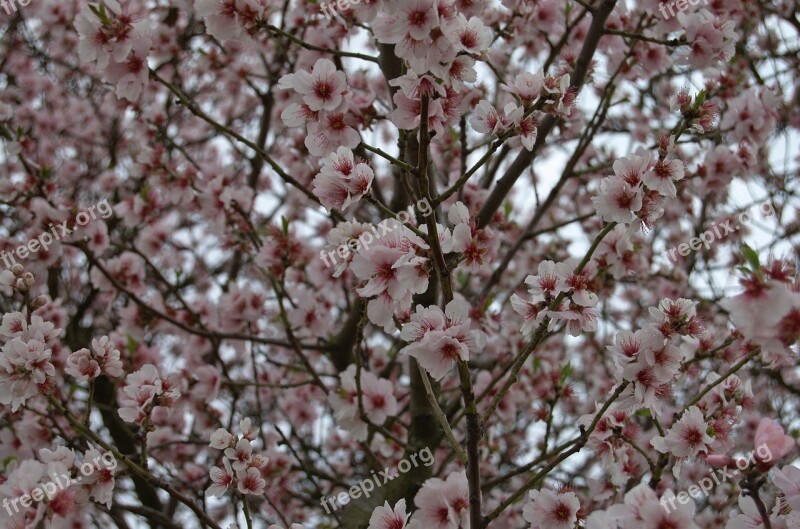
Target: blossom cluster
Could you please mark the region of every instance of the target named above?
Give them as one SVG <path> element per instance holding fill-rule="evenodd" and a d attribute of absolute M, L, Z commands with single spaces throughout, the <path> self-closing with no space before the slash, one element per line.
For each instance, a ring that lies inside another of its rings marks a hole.
<path fill-rule="evenodd" d="M 358 252 L 348 266 L 357 279 L 363 282 L 356 292 L 362 297 L 368 299 L 367 314 L 371 322 L 386 329 L 395 328 L 395 317 L 405 322 L 411 316 L 410 311 L 413 295 L 422 293 L 426 290 L 433 266 L 428 253 L 430 246 L 419 236 L 404 225 L 377 240 L 375 244 Z M 464 203 L 458 202 L 449 207 L 448 216 L 452 229 L 436 223 L 440 246 L 445 255 L 453 255 L 467 268 L 476 271 L 486 268 L 490 258 L 497 252 L 497 240 L 490 237 L 490 230 L 479 229 Z M 418 228 L 423 234 L 427 234 L 427 225 Z"/>
<path fill-rule="evenodd" d="M 628 331 L 617 332 L 614 345 L 607 348 L 614 354 L 617 378 L 630 383 L 622 394 L 619 406 L 623 409 L 637 409 L 644 406 L 656 417 L 663 413 L 660 398 L 666 396 L 665 392 L 673 380 L 679 373 L 684 354 L 680 346 L 680 337 L 702 338 L 706 335 L 706 331 L 696 313 L 695 302 L 681 298 L 676 300 L 668 299 L 662 300 L 657 307 L 650 307 L 650 321 L 645 327 L 634 332 Z M 682 449 L 677 455 L 686 456 Z M 695 439 L 696 445 L 701 440 Z"/>
<path fill-rule="evenodd" d="M 401 337 L 409 344 L 400 351 L 413 357 L 426 369 L 435 380 L 439 380 L 446 375 L 458 360 L 468 361 L 471 355 L 482 351 L 486 343 L 486 334 L 480 329 L 471 330 L 471 322 L 468 305 L 462 300 L 454 299 L 442 310 L 437 306 L 423 307 L 417 306 L 416 312 L 412 314 L 409 322 L 404 324 L 401 330 Z"/>
<path fill-rule="evenodd" d="M 526 299 L 516 294 L 511 297 L 512 308 L 525 320 L 521 329 L 522 334 L 529 334 L 548 318 L 548 329 L 552 329 L 562 323 L 566 324 L 568 332 L 575 337 L 586 331 L 596 330 L 596 314 L 592 309 L 598 302 L 598 296 L 591 291 L 592 278 L 597 269 L 586 267 L 578 271 L 576 260 L 572 259 L 565 262 L 542 261 L 538 266 L 538 275 L 528 275 L 525 279 L 525 284 L 530 286 L 528 292 L 533 295 L 531 299 Z M 570 300 L 562 301 L 555 307 L 550 307 L 557 296 L 570 294 Z"/>
<path fill-rule="evenodd" d="M 796 253 L 800 62 L 796 1 L 694 0 L 673 17 L 659 16 L 660 0 L 360 0 L 331 3 L 317 0 L 99 0 L 87 2 L 37 0 L 7 19 L 0 49 L 0 257 L 10 269 L 0 271 L 0 459 L 1 527 L 12 529 L 86 529 L 93 527 L 460 529 L 799 529 L 800 471 L 797 466 L 800 300 Z M 702 252 L 666 263 L 658 250 L 707 242 L 710 218 L 731 229 Z M 769 203 L 770 216 L 735 231 L 735 213 Z M 108 221 L 90 223 L 81 206 L 107 197 L 98 210 Z M 111 472 L 95 464 L 112 454 L 120 465 Z M 733 464 L 738 475 L 711 482 Z"/>
<path fill-rule="evenodd" d="M 58 346 L 58 337 L 63 330 L 36 314 L 28 316 L 20 312 L 4 313 L 0 327 L 0 335 L 5 340 L 0 351 L 0 404 L 9 405 L 14 412 L 29 399 L 48 387 L 56 373 L 53 363 L 53 348 Z"/>
<path fill-rule="evenodd" d="M 0 493 L 4 496 L 3 505 L 8 513 L 7 527 L 17 527 L 26 522 L 35 524 L 54 517 L 68 519 L 88 509 L 90 500 L 110 508 L 112 504 L 115 485 L 115 472 L 118 462 L 110 452 L 101 453 L 97 448 L 90 448 L 83 452 L 61 446 L 54 450 L 40 449 L 38 459 L 29 459 L 19 463 L 15 461 L 7 470 L 7 479 L 0 487 Z"/>
<path fill-rule="evenodd" d="M 350 365 L 345 371 L 340 374 L 340 386 L 336 393 L 331 393 L 329 399 L 337 424 L 348 430 L 355 439 L 362 441 L 366 440 L 368 431 L 367 424 L 362 419 L 362 414 L 372 424 L 380 426 L 390 417 L 396 415 L 399 409 L 392 382 L 385 379 L 379 378 L 369 371 L 357 373 L 357 365 Z"/>
<path fill-rule="evenodd" d="M 175 382 L 169 377 L 162 377 L 157 367 L 152 364 L 146 364 L 140 369 L 127 375 L 125 379 L 125 384 L 121 391 L 119 403 L 120 407 L 118 413 L 123 420 L 130 423 L 142 424 L 150 419 L 151 414 L 158 413 L 172 406 L 180 395 L 179 389 L 175 386 Z"/>
<path fill-rule="evenodd" d="M 261 469 L 270 461 L 266 457 L 253 453 L 252 443 L 258 435 L 258 429 L 253 427 L 250 418 L 241 419 L 239 424 L 240 436 L 235 436 L 223 428 L 219 428 L 211 435 L 209 447 L 223 451 L 223 468 L 212 466 L 210 473 L 212 484 L 206 491 L 207 495 L 222 497 L 230 487 L 235 487 L 241 494 L 260 495 L 264 493 L 266 482 L 262 476 Z"/>

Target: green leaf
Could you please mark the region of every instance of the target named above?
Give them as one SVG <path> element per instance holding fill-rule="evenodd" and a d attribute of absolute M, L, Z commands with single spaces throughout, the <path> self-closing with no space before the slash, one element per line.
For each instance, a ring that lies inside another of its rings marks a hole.
<path fill-rule="evenodd" d="M 698 108 L 703 104 L 705 100 L 707 95 L 707 91 L 704 89 L 697 94 L 695 101 L 696 108 Z"/>
<path fill-rule="evenodd" d="M 106 12 L 104 4 L 89 4 L 89 8 L 100 20 L 104 26 L 108 26 L 112 24 Z"/>
<path fill-rule="evenodd" d="M 744 256 L 748 262 L 754 270 L 758 270 L 762 267 L 759 262 L 759 258 L 757 252 L 747 245 L 743 243 L 741 246 L 741 250 Z"/>
<path fill-rule="evenodd" d="M 573 369 L 570 363 L 568 363 L 562 368 L 560 376 L 560 383 L 562 383 L 569 377 L 573 370 Z"/>
<path fill-rule="evenodd" d="M 495 299 L 497 295 L 493 293 L 488 296 L 483 305 L 483 310 L 488 310 L 488 309 Z"/>
<path fill-rule="evenodd" d="M 538 370 L 541 365 L 541 361 L 538 357 L 534 357 L 536 358 L 533 358 L 533 372 L 539 371 Z"/>
<path fill-rule="evenodd" d="M 7 472 L 9 464 L 12 462 L 17 460 L 17 457 L 13 455 L 9 455 L 3 459 L 3 469 L 4 473 Z"/>

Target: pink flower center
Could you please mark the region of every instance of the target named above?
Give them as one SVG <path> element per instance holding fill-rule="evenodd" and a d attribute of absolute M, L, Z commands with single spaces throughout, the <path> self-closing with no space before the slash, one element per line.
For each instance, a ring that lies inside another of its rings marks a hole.
<path fill-rule="evenodd" d="M 473 31 L 469 30 L 464 32 L 461 36 L 461 44 L 466 48 L 472 48 L 478 46 L 478 41 L 477 34 Z"/>
<path fill-rule="evenodd" d="M 409 13 L 408 17 L 408 21 L 410 25 L 422 27 L 426 23 L 427 19 L 427 10 L 416 10 Z"/>
<path fill-rule="evenodd" d="M 633 191 L 627 191 L 623 190 L 617 194 L 615 198 L 617 205 L 622 209 L 630 209 L 630 207 L 633 203 L 636 193 Z"/>
<path fill-rule="evenodd" d="M 252 475 L 248 474 L 246 478 L 242 481 L 244 485 L 247 490 L 256 491 L 259 487 L 258 478 L 256 475 Z"/>
<path fill-rule="evenodd" d="M 690 428 L 685 431 L 683 436 L 685 441 L 692 446 L 702 444 L 703 434 L 699 429 L 695 428 Z"/>
<path fill-rule="evenodd" d="M 449 359 L 455 360 L 455 359 L 459 358 L 459 348 L 452 342 L 447 342 L 441 349 L 440 351 L 443 356 Z"/>
<path fill-rule="evenodd" d="M 403 518 L 397 514 L 393 513 L 390 515 L 385 515 L 382 520 L 382 525 L 380 526 L 384 529 L 403 529 L 405 526 L 405 522 Z"/>
<path fill-rule="evenodd" d="M 370 396 L 372 404 L 374 408 L 380 409 L 384 408 L 386 404 L 386 400 L 384 396 L 380 394 Z"/>
<path fill-rule="evenodd" d="M 637 382 L 646 387 L 652 387 L 655 383 L 655 378 L 651 368 L 647 368 L 639 371 L 636 376 Z"/>
<path fill-rule="evenodd" d="M 563 502 L 560 501 L 556 503 L 551 511 L 552 517 L 560 522 L 566 522 L 570 520 L 572 515 L 572 510 Z"/>
<path fill-rule="evenodd" d="M 327 81 L 318 81 L 314 83 L 314 92 L 317 97 L 325 101 L 329 100 L 333 92 L 333 88 L 331 84 Z"/>

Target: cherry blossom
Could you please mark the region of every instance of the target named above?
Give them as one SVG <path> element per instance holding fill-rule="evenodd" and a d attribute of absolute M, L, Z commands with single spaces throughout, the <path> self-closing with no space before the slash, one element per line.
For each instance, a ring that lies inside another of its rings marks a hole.
<path fill-rule="evenodd" d="M 126 422 L 133 422 L 141 424 L 153 411 L 156 406 L 171 406 L 181 394 L 169 378 L 162 378 L 157 367 L 151 364 L 146 364 L 141 369 L 126 376 L 120 402 L 119 416 Z"/>
<path fill-rule="evenodd" d="M 782 458 L 794 449 L 796 445 L 795 439 L 785 434 L 783 429 L 780 424 L 773 420 L 765 417 L 761 419 L 756 430 L 754 444 L 757 447 L 764 447 L 770 456 L 764 458 L 760 453 L 756 453 L 756 459 L 762 466 L 769 467 L 775 465 Z"/>
<path fill-rule="evenodd" d="M 225 458 L 223 461 L 224 467 L 220 468 L 216 466 L 212 466 L 210 473 L 212 484 L 206 491 L 207 495 L 222 497 L 227 491 L 234 480 L 234 473 L 229 460 Z"/>
<path fill-rule="evenodd" d="M 343 95 L 347 88 L 345 74 L 337 70 L 333 62 L 326 59 L 319 59 L 315 64 L 311 72 L 299 72 L 295 74 L 288 74 L 280 79 L 280 86 L 286 89 L 290 88 L 303 96 L 303 101 L 312 112 L 323 111 L 334 111 L 340 106 L 343 100 Z"/>
<path fill-rule="evenodd" d="M 314 194 L 319 197 L 323 205 L 329 210 L 336 209 L 343 211 L 359 200 L 368 192 L 374 177 L 372 169 L 364 163 L 355 163 L 351 149 L 340 147 L 335 154 L 324 160 L 321 172 L 315 177 L 314 186 Z"/>
<path fill-rule="evenodd" d="M 725 529 L 751 529 L 765 526 L 764 521 L 753 499 L 742 494 L 738 497 L 738 506 L 741 512 L 732 516 L 725 525 Z M 783 521 L 778 516 L 778 504 L 776 503 L 775 508 L 769 516 L 770 525 L 773 527 L 787 527 Z"/>
<path fill-rule="evenodd" d="M 0 403 L 11 405 L 14 412 L 30 398 L 39 393 L 38 386 L 43 385 L 48 377 L 56 376 L 55 368 L 51 362 L 52 352 L 42 341 L 35 339 L 24 341 L 18 337 L 6 342 L 2 348 L 0 358 L 0 368 L 5 372 L 0 372 Z"/>
<path fill-rule="evenodd" d="M 523 508 L 523 516 L 525 520 L 531 523 L 531 528 L 547 526 L 559 529 L 569 529 L 574 527 L 577 520 L 577 515 L 580 508 L 580 503 L 577 497 L 573 492 L 557 493 L 547 490 L 533 490 L 530 494 L 531 501 L 525 504 Z"/>
<path fill-rule="evenodd" d="M 462 472 L 450 474 L 445 481 L 434 477 L 426 481 L 414 498 L 415 505 L 418 509 L 412 516 L 408 524 L 408 529 L 439 528 L 457 529 L 464 526 L 469 502 L 466 475 Z"/>
<path fill-rule="evenodd" d="M 368 529 L 405 529 L 409 515 L 406 514 L 406 507 L 405 500 L 401 498 L 393 508 L 387 502 L 382 506 L 375 509 L 372 513 L 369 521 L 369 525 Z"/>
<path fill-rule="evenodd" d="M 651 442 L 656 449 L 663 453 L 669 453 L 676 457 L 683 458 L 696 456 L 701 452 L 707 452 L 712 441 L 707 432 L 708 426 L 699 408 L 691 407 L 685 413 L 669 430 L 666 436 L 655 436 Z"/>
<path fill-rule="evenodd" d="M 175 1 L 9 2 L 0 60 L 0 526 L 15 529 L 87 529 L 91 527 L 466 529 L 552 527 L 595 529 L 800 528 L 796 443 L 800 298 L 796 244 L 800 64 L 796 2 L 560 0 L 340 0 L 195 0 Z"/>
<path fill-rule="evenodd" d="M 426 308 L 418 307 L 416 312 L 411 315 L 411 321 L 403 325 L 400 335 L 410 344 L 399 351 L 414 357 L 430 374 L 435 380 L 439 380 L 445 376 L 457 360 L 468 361 L 471 354 L 476 354 L 482 351 L 486 341 L 486 334 L 478 329 L 470 330 L 472 320 L 468 317 L 469 307 L 464 301 L 455 299 L 446 305 L 444 312 L 437 305 Z"/>
<path fill-rule="evenodd" d="M 256 468 L 250 467 L 246 469 L 241 469 L 236 471 L 236 476 L 238 480 L 238 489 L 242 494 L 261 495 L 265 491 L 266 481 L 261 476 L 260 471 Z"/>
<path fill-rule="evenodd" d="M 361 416 L 362 410 L 366 417 L 371 423 L 379 426 L 383 425 L 387 418 L 397 413 L 398 404 L 394 395 L 391 382 L 377 377 L 372 372 L 363 372 L 358 376 L 356 365 L 351 365 L 341 375 L 341 386 L 338 392 L 330 395 L 330 402 L 336 416 L 342 427 L 347 429 L 357 438 L 361 440 L 366 439 L 368 429 Z M 362 395 L 361 400 L 358 399 L 359 389 Z"/>
<path fill-rule="evenodd" d="M 787 502 L 793 510 L 800 510 L 800 470 L 796 466 L 788 465 L 779 469 L 775 468 L 772 472 L 773 481 L 778 488 L 782 491 Z"/>
<path fill-rule="evenodd" d="M 114 457 L 109 451 L 102 455 L 97 449 L 92 448 L 86 452 L 83 457 L 84 464 L 91 461 L 95 469 L 88 476 L 82 465 L 81 470 L 82 477 L 80 481 L 81 485 L 91 485 L 90 497 L 97 502 L 104 504 L 110 508 L 113 500 L 113 492 L 116 484 L 115 475 L 115 468 L 119 464 L 116 459 L 112 459 L 113 465 L 106 464 L 106 455 Z"/>
<path fill-rule="evenodd" d="M 641 189 L 632 187 L 628 182 L 619 178 L 605 178 L 600 184 L 600 196 L 592 198 L 596 211 L 604 220 L 611 222 L 630 223 L 634 218 L 634 214 L 642 208 L 643 200 Z"/>

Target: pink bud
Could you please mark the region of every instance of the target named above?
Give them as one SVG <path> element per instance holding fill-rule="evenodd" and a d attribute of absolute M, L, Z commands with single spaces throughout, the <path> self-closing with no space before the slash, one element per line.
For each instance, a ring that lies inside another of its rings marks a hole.
<path fill-rule="evenodd" d="M 709 454 L 705 459 L 708 465 L 717 468 L 722 468 L 728 466 L 734 466 L 735 460 L 729 456 L 718 454 Z"/>
<path fill-rule="evenodd" d="M 785 435 L 784 430 L 778 422 L 767 418 L 762 418 L 759 423 L 756 431 L 754 443 L 755 445 L 755 458 L 761 468 L 766 469 L 772 466 L 792 450 L 795 446 L 795 442 L 793 438 Z"/>

